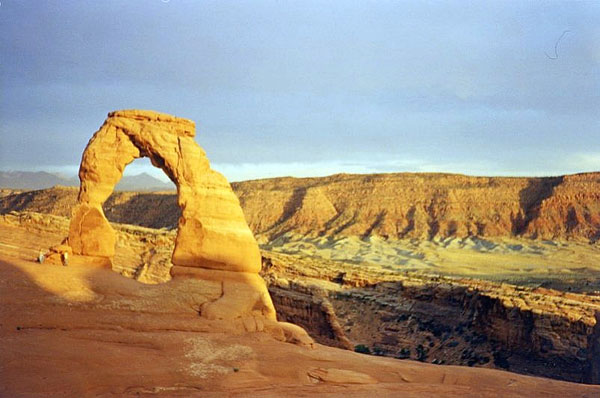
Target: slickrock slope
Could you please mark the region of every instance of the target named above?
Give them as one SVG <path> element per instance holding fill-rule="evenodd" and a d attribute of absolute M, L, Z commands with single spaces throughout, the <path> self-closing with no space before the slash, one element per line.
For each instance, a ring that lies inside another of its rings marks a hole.
<path fill-rule="evenodd" d="M 600 172 L 544 178 L 476 177 L 446 174 L 399 173 L 395 174 L 350 175 L 343 174 L 319 178 L 277 178 L 233 183 L 232 187 L 239 198 L 246 218 L 253 232 L 263 236 L 263 241 L 270 240 L 287 232 L 303 235 L 337 237 L 344 236 L 430 239 L 434 238 L 478 236 L 483 237 L 528 237 L 557 240 L 571 239 L 594 242 L 600 237 Z M 175 194 L 141 194 L 123 192 L 113 194 L 103 206 L 110 221 L 158 228 L 172 228 L 176 226 L 179 215 Z M 74 194 L 62 189 L 55 192 L 47 190 L 9 195 L 0 199 L 0 212 L 5 213 L 13 210 L 43 212 L 67 216 L 66 206 L 75 202 Z M 147 216 L 139 213 L 139 209 L 152 210 Z M 49 199 L 54 197 L 57 201 L 56 205 Z"/>
<path fill-rule="evenodd" d="M 0 322 L 0 397 L 55 397 L 59 396 L 104 397 L 298 397 L 302 396 L 337 397 L 478 397 L 570 397 L 591 398 L 600 394 L 600 387 L 563 382 L 514 374 L 497 370 L 435 365 L 370 356 L 318 345 L 297 345 L 281 342 L 286 337 L 270 330 L 271 325 L 246 318 L 224 321 L 206 319 L 198 315 L 198 308 L 221 295 L 220 283 L 195 279 L 175 279 L 162 284 L 145 285 L 109 270 L 74 264 L 67 267 L 21 259 L 34 257 L 39 246 L 59 242 L 69 224 L 65 218 L 47 218 L 30 214 L 21 216 L 4 216 L 0 222 Z M 129 238 L 152 239 L 140 229 L 128 230 Z"/>
<path fill-rule="evenodd" d="M 581 382 L 600 383 L 600 326 L 594 314 L 600 310 L 600 298 L 596 295 L 575 294 L 538 287 L 534 288 L 460 278 L 452 278 L 397 271 L 366 263 L 358 264 L 263 251 L 263 275 L 269 284 L 269 289 L 280 321 L 288 321 L 302 326 L 320 343 L 349 349 L 362 344 L 375 354 L 435 363 L 507 369 L 518 372 Z M 118 238 L 113 270 L 144 283 L 159 284 L 170 280 L 170 257 L 176 232 L 124 225 L 112 224 Z M 0 255 L 29 260 L 36 257 L 40 247 L 48 247 L 59 242 L 70 226 L 67 218 L 34 213 L 12 213 L 0 217 Z"/>

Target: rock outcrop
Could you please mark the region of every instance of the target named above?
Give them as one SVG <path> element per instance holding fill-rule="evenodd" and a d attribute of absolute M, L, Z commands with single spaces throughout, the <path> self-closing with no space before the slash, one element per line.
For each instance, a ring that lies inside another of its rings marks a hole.
<path fill-rule="evenodd" d="M 600 297 L 598 291 L 585 294 L 568 292 L 580 283 L 564 281 L 563 291 L 544 288 L 535 283 L 524 286 L 462 278 L 428 275 L 360 264 L 263 251 L 263 276 L 267 282 L 279 320 L 296 323 L 306 329 L 317 342 L 337 347 L 361 346 L 375 354 L 442 364 L 504 368 L 512 371 L 587 383 L 598 383 L 600 379 L 598 356 L 600 349 Z M 169 282 L 170 259 L 176 231 L 158 230 L 122 224 L 111 224 L 117 233 L 117 250 L 113 271 L 145 283 L 160 284 L 166 293 L 170 287 L 183 284 L 199 294 L 211 285 L 209 302 L 223 295 L 223 286 L 220 280 L 176 280 Z M 31 261 L 37 257 L 40 247 L 49 247 L 59 243 L 69 229 L 68 218 L 37 213 L 15 213 L 0 216 L 0 255 Z M 267 329 L 269 322 L 257 322 L 251 317 L 243 317 L 243 330 Z M 203 301 L 186 298 L 185 308 L 196 315 Z M 287 329 L 287 338 L 284 332 L 278 333 L 281 339 L 296 339 L 293 329 Z M 75 267 L 53 267 L 59 273 Z M 55 251 L 61 251 L 63 246 L 57 245 Z M 156 287 L 146 286 L 149 292 Z"/>
<path fill-rule="evenodd" d="M 77 206 L 74 210 L 69 240 L 76 254 L 110 257 L 114 255 L 114 236 L 104 215 L 102 205 L 108 198 L 121 177 L 126 166 L 138 157 L 149 157 L 153 165 L 162 169 L 176 185 L 178 190 L 178 205 L 183 210 L 178 225 L 178 233 L 173 259 L 174 265 L 233 271 L 257 273 L 260 269 L 260 256 L 256 242 L 246 223 L 238 201 L 225 178 L 211 168 L 204 152 L 194 141 L 195 127 L 192 121 L 147 111 L 119 111 L 111 113 L 103 125 L 90 141 L 83 154 L 79 175 L 81 183 Z"/>
<path fill-rule="evenodd" d="M 234 183 L 233 187 L 240 200 L 250 226 L 256 234 L 263 234 L 270 240 L 288 232 L 313 236 L 377 236 L 393 239 L 423 239 L 476 236 L 483 237 L 522 237 L 548 239 L 573 239 L 595 242 L 600 236 L 600 172 L 545 178 L 477 177 L 460 175 L 421 173 L 396 173 L 390 174 L 353 175 L 342 174 L 319 178 L 278 178 Z"/>
<path fill-rule="evenodd" d="M 318 341 L 337 347 L 348 347 L 348 342 L 365 352 L 404 359 L 409 358 L 430 363 L 500 368 L 522 373 L 586 383 L 598 383 L 600 374 L 597 356 L 600 351 L 600 298 L 596 295 L 577 294 L 538 287 L 534 288 L 487 281 L 384 271 L 375 272 L 367 267 L 356 267 L 338 262 L 264 252 L 265 274 L 277 311 L 302 326 Z"/>
<path fill-rule="evenodd" d="M 216 298 L 220 293 L 218 284 L 210 281 L 183 279 L 152 286 L 144 285 L 104 269 L 76 267 L 44 267 L 31 261 L 0 255 L 0 396 L 5 397 L 256 397 L 267 398 L 315 396 L 331 398 L 374 397 L 519 398 L 563 398 L 567 397 L 590 398 L 600 395 L 600 387 L 562 382 L 485 369 L 425 364 L 412 361 L 397 361 L 319 345 L 311 350 L 282 342 L 264 333 L 246 333 L 247 325 L 253 320 L 244 318 L 223 322 L 199 318 L 195 306 L 199 303 Z M 17 247 L 16 237 L 27 245 L 38 244 L 25 229 L 8 227 L 0 226 L 0 238 L 9 230 L 13 233 L 8 242 Z M 255 328 L 269 329 L 269 325 L 256 323 Z"/>
<path fill-rule="evenodd" d="M 377 236 L 393 239 L 422 239 L 477 236 L 486 238 L 503 237 L 520 237 L 559 240 L 569 239 L 594 242 L 600 238 L 600 172 L 542 178 L 478 177 L 446 174 L 408 173 L 352 175 L 343 174 L 318 178 L 277 178 L 233 183 L 232 187 L 238 197 L 251 230 L 269 241 L 288 232 L 301 235 L 340 237 L 356 236 L 360 237 Z M 181 213 L 175 194 L 115 192 L 104 204 L 104 210 L 109 220 L 155 228 L 176 227 Z M 67 188 L 18 193 L 0 197 L 0 213 L 11 211 L 33 211 L 67 216 L 75 201 L 75 194 Z M 146 209 L 147 214 L 140 214 L 141 209 Z"/>
<path fill-rule="evenodd" d="M 263 281 L 258 275 L 261 265 L 259 248 L 246 222 L 238 200 L 226 179 L 219 173 L 211 169 L 205 153 L 194 140 L 195 126 L 192 121 L 149 111 L 127 110 L 112 112 L 89 142 L 83 154 L 79 172 L 81 184 L 77 204 L 73 209 L 68 241 L 75 255 L 111 260 L 115 254 L 116 235 L 105 216 L 102 206 L 112 193 L 126 166 L 138 157 L 148 157 L 154 166 L 161 168 L 177 187 L 177 202 L 181 211 L 172 259 L 171 275 L 180 276 L 223 281 L 221 298 L 205 306 L 202 311 L 208 318 L 229 318 L 256 311 L 270 319 L 276 319 L 272 303 Z"/>

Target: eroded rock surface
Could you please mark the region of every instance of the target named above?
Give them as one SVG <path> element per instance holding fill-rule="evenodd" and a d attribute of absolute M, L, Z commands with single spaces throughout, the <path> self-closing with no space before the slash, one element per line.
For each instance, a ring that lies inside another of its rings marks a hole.
<path fill-rule="evenodd" d="M 79 173 L 81 184 L 77 206 L 73 212 L 69 241 L 76 254 L 110 257 L 114 256 L 114 235 L 104 215 L 102 205 L 110 196 L 128 164 L 138 157 L 149 157 L 153 165 L 162 169 L 176 185 L 178 190 L 178 204 L 182 211 L 178 226 L 178 233 L 173 259 L 174 265 L 254 273 L 260 271 L 260 256 L 257 244 L 246 222 L 237 198 L 233 193 L 227 180 L 219 173 L 211 169 L 205 153 L 194 140 L 195 130 L 193 121 L 147 111 L 113 111 L 98 132 L 93 136 L 84 152 Z"/>
<path fill-rule="evenodd" d="M 374 354 L 433 363 L 509 369 L 516 372 L 586 383 L 597 383 L 600 377 L 597 355 L 600 350 L 600 327 L 597 322 L 600 315 L 600 296 L 581 294 L 478 280 L 376 270 L 333 261 L 303 258 L 270 252 L 263 252 L 263 262 L 269 265 L 263 271 L 279 314 L 302 326 L 319 342 L 337 347 L 360 346 Z"/>
<path fill-rule="evenodd" d="M 105 216 L 102 206 L 112 193 L 126 166 L 136 158 L 148 157 L 154 166 L 161 168 L 177 187 L 177 202 L 181 211 L 172 259 L 171 275 L 222 281 L 222 295 L 218 300 L 203 307 L 203 315 L 212 318 L 235 318 L 247 313 L 257 312 L 271 319 L 276 319 L 273 306 L 263 281 L 258 275 L 261 265 L 259 248 L 246 222 L 238 200 L 226 179 L 219 173 L 211 169 L 205 153 L 194 140 L 195 126 L 193 121 L 150 111 L 127 110 L 112 112 L 89 142 L 83 154 L 79 172 L 81 184 L 77 204 L 73 210 L 68 241 L 75 255 L 113 259 L 115 253 L 116 235 Z"/>
<path fill-rule="evenodd" d="M 546 239 L 573 239 L 595 242 L 600 238 L 600 173 L 587 173 L 545 178 L 477 177 L 454 174 L 430 173 L 392 173 L 360 175 L 341 174 L 316 178 L 278 178 L 239 182 L 232 185 L 240 200 L 250 226 L 256 234 L 266 235 L 269 241 L 288 232 L 313 236 L 378 236 L 393 239 L 424 239 L 477 236 L 482 237 L 509 237 L 516 236 Z"/>
<path fill-rule="evenodd" d="M 181 279 L 158 285 L 143 285 L 105 269 L 45 266 L 17 258 L 0 256 L 0 397 L 265 397 L 424 397 L 441 396 L 451 398 L 533 397 L 556 398 L 572 397 L 587 398 L 599 396 L 600 387 L 581 385 L 519 375 L 488 369 L 440 366 L 375 357 L 318 345 L 313 349 L 281 342 L 294 332 L 294 327 L 284 328 L 272 320 L 261 323 L 245 318 L 225 322 L 199 318 L 195 306 L 220 296 L 219 283 L 194 279 Z M 21 229 L 10 230 L 30 242 L 32 236 Z M 254 326 L 257 331 L 275 329 L 280 333 L 246 332 Z M 19 242 L 9 241 L 15 247 Z"/>
<path fill-rule="evenodd" d="M 512 371 L 589 383 L 599 383 L 600 328 L 597 315 L 600 310 L 600 299 L 597 293 L 577 294 L 538 287 L 529 287 L 467 279 L 405 273 L 377 267 L 263 251 L 264 265 L 262 274 L 268 282 L 279 320 L 293 322 L 303 327 L 320 343 L 338 347 L 361 345 L 375 354 L 441 364 L 504 368 Z M 161 284 L 169 280 L 170 255 L 176 231 L 158 230 L 122 224 L 111 224 L 117 233 L 117 250 L 113 271 L 145 283 Z M 0 216 L 0 254 L 30 261 L 36 258 L 40 247 L 48 247 L 60 243 L 68 229 L 68 218 L 35 213 L 13 213 Z M 295 341 L 301 344 L 311 344 L 294 333 L 300 330 L 288 325 L 263 321 L 259 317 L 246 316 L 232 320 L 245 330 L 265 330 L 282 340 Z M 212 286 L 208 301 L 186 299 L 184 307 L 196 315 L 203 305 L 218 299 L 222 292 L 221 281 L 181 278 L 174 283 L 185 281 Z M 42 266 L 62 272 L 73 267 Z M 165 295 L 174 284 L 164 284 Z M 196 293 L 203 294 L 202 287 Z"/>
<path fill-rule="evenodd" d="M 351 175 L 344 174 L 315 178 L 276 178 L 233 183 L 232 188 L 238 197 L 251 230 L 269 242 L 287 233 L 305 236 L 360 237 L 378 236 L 393 239 L 427 239 L 477 236 L 483 238 L 514 237 L 595 242 L 600 238 L 600 173 L 589 173 L 543 178 L 483 177 L 432 173 L 397 173 L 391 174 Z M 103 206 L 110 221 L 159 228 L 177 226 L 179 211 L 174 194 L 116 192 Z M 27 210 L 66 216 L 75 201 L 75 194 L 66 187 L 46 190 L 9 194 L 0 199 L 0 212 Z M 140 216 L 138 209 L 160 208 Z"/>

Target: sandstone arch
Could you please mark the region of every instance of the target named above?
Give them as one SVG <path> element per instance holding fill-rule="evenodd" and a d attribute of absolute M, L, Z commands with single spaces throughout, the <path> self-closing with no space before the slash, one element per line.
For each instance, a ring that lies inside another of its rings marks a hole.
<path fill-rule="evenodd" d="M 227 318 L 258 311 L 269 318 L 275 319 L 275 312 L 264 282 L 258 275 L 261 265 L 261 258 L 257 243 L 246 222 L 238 200 L 226 179 L 219 173 L 211 169 L 204 151 L 194 140 L 195 126 L 193 121 L 151 111 L 123 110 L 110 113 L 102 126 L 90 140 L 83 154 L 79 172 L 81 182 L 77 205 L 73 210 L 69 233 L 68 242 L 75 255 L 86 256 L 89 264 L 95 259 L 110 264 L 115 252 L 115 233 L 105 217 L 102 206 L 120 179 L 126 166 L 136 158 L 148 157 L 154 166 L 161 168 L 177 186 L 178 202 L 182 212 L 172 258 L 173 267 L 170 273 L 175 277 L 191 277 L 223 281 L 223 293 L 222 298 L 204 308 L 204 315 L 213 318 Z"/>

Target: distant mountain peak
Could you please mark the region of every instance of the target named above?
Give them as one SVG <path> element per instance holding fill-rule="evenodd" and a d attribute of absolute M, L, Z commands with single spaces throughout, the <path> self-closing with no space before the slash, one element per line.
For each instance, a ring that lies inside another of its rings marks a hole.
<path fill-rule="evenodd" d="M 44 171 L 0 171 L 0 188 L 32 190 L 46 189 L 55 186 L 79 186 L 79 180 L 77 176 L 70 177 L 56 173 L 52 173 Z M 146 191 L 175 190 L 174 184 L 164 182 L 158 179 L 145 172 L 131 176 L 124 176 L 115 188 L 115 190 L 126 191 Z"/>

